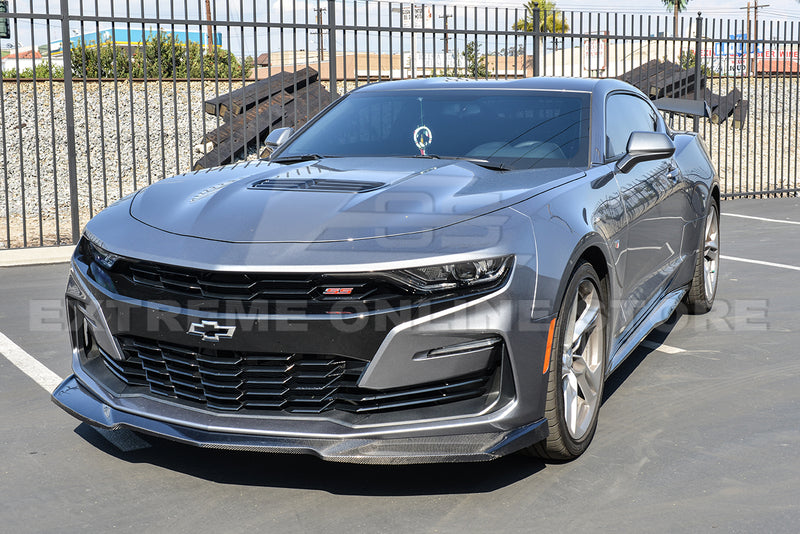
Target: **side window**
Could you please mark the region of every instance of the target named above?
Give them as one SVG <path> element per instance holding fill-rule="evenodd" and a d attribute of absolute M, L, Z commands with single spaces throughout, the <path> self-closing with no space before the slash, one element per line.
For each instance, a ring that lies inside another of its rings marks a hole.
<path fill-rule="evenodd" d="M 635 131 L 656 131 L 658 123 L 656 113 L 648 103 L 636 96 L 625 94 L 613 94 L 607 98 L 605 123 L 606 129 L 606 158 L 615 158 L 624 155 L 630 134 Z"/>

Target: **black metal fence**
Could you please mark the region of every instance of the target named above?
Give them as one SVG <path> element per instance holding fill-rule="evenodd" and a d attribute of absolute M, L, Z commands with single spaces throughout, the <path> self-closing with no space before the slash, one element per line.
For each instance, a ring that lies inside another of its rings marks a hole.
<path fill-rule="evenodd" d="M 576 12 L 544 12 L 523 6 L 486 7 L 363 0 L 173 0 L 120 2 L 113 0 L 10 0 L 9 11 L 10 40 L 0 39 L 4 55 L 0 113 L 0 249 L 74 243 L 84 222 L 114 201 L 158 179 L 212 164 L 258 157 L 269 129 L 305 121 L 334 97 L 365 83 L 402 78 L 445 75 L 492 79 L 544 76 L 618 77 L 635 84 L 653 99 L 679 97 L 706 101 L 712 117 L 698 121 L 668 116 L 675 128 L 701 131 L 721 175 L 724 197 L 797 195 L 798 190 L 798 131 L 800 100 L 800 24 L 795 22 L 727 20 L 685 14 L 676 23 L 671 16 Z"/>

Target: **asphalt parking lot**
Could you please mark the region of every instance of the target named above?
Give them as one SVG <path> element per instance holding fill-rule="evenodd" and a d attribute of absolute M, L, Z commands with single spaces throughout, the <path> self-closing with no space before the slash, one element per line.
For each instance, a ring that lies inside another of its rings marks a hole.
<path fill-rule="evenodd" d="M 23 350 L 46 368 L 30 371 L 42 383 L 70 374 L 69 346 L 61 306 L 68 265 L 0 268 L 0 367 L 0 532 L 109 531 L 232 532 L 256 529 L 260 532 L 517 532 L 543 530 L 657 531 L 796 532 L 800 517 L 800 328 L 797 324 L 800 296 L 800 199 L 724 201 L 722 208 L 722 263 L 715 309 L 705 316 L 676 315 L 648 339 L 609 380 L 595 440 L 585 455 L 569 464 L 547 464 L 517 454 L 490 463 L 388 467 L 326 463 L 315 458 L 198 449 L 127 432 L 101 434 L 53 405 L 45 388 L 11 362 Z"/>

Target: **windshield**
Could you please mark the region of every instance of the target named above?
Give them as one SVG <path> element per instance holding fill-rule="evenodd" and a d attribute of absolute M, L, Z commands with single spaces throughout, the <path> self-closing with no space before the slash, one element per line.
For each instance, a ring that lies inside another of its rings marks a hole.
<path fill-rule="evenodd" d="M 522 169 L 561 166 L 587 167 L 589 159 L 589 94 L 530 90 L 503 90 L 481 89 L 414 90 L 413 89 L 356 92 L 345 98 L 275 156 L 276 161 L 312 155 L 316 157 L 385 156 L 449 157 L 465 158 L 507 169 Z"/>

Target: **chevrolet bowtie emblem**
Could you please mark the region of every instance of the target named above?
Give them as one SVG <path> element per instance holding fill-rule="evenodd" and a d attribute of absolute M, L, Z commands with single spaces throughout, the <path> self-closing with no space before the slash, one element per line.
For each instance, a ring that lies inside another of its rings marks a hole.
<path fill-rule="evenodd" d="M 201 336 L 203 341 L 217 342 L 221 339 L 228 339 L 232 338 L 236 328 L 235 326 L 221 326 L 215 321 L 206 321 L 204 320 L 199 323 L 192 323 L 187 333 L 191 335 Z"/>

